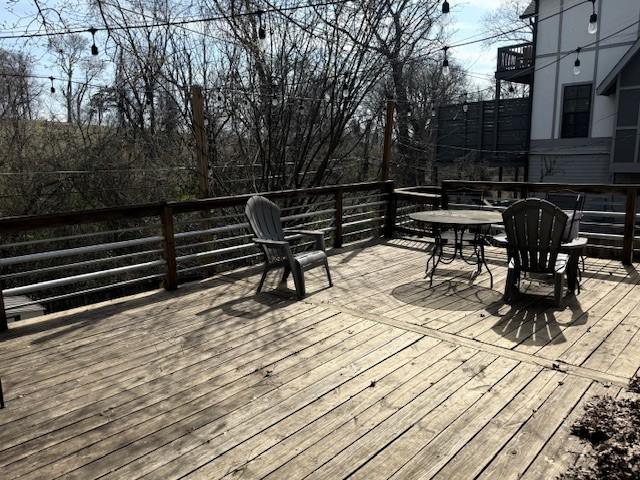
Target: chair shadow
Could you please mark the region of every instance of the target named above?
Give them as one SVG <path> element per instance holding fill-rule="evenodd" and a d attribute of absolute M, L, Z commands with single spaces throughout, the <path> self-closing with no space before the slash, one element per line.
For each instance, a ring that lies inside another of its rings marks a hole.
<path fill-rule="evenodd" d="M 550 344 L 564 344 L 567 340 L 563 332 L 566 328 L 587 324 L 589 316 L 589 312 L 583 310 L 577 297 L 573 295 L 564 298 L 562 307 L 556 307 L 550 297 L 523 293 L 515 303 L 511 304 L 510 308 L 492 328 L 492 330 L 508 341 L 512 342 L 514 347 L 518 345 L 535 346 L 544 346 Z M 571 312 L 571 317 L 563 321 L 558 320 L 557 315 L 568 308 Z"/>

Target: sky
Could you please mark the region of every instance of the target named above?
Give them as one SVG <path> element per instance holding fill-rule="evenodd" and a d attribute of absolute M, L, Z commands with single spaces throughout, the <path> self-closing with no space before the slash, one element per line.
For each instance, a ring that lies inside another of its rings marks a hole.
<path fill-rule="evenodd" d="M 498 7 L 503 0 L 449 0 L 451 7 L 451 20 L 448 27 L 452 33 L 452 44 L 476 35 L 482 35 L 481 21 L 485 14 Z M 453 49 L 449 54 L 465 67 L 473 76 L 472 81 L 479 89 L 488 87 L 493 84 L 492 78 L 495 71 L 498 44 L 488 47 L 480 43 Z M 0 30 L 13 32 L 17 21 L 21 25 L 25 25 L 29 18 L 34 19 L 36 14 L 35 5 L 32 0 L 0 0 L 4 4 L 0 8 Z M 44 49 L 34 45 L 31 49 L 31 53 L 34 57 L 37 65 L 34 73 L 44 75 L 50 75 L 51 59 L 47 58 Z M 0 40 L 0 47 L 10 49 L 16 46 L 15 41 Z M 46 5 L 46 0 L 40 3 Z"/>

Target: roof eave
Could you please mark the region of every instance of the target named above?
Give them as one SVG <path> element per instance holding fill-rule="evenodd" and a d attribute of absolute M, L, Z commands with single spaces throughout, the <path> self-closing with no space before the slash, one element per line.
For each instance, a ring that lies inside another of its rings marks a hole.
<path fill-rule="evenodd" d="M 622 71 L 636 54 L 640 51 L 640 37 L 630 48 L 610 72 L 599 85 L 596 90 L 597 94 L 607 96 L 611 95 L 615 90 L 617 83 L 617 79 Z"/>
<path fill-rule="evenodd" d="M 530 4 L 529 5 L 520 16 L 520 19 L 527 19 L 538 15 L 538 13 L 537 0 L 532 0 Z"/>

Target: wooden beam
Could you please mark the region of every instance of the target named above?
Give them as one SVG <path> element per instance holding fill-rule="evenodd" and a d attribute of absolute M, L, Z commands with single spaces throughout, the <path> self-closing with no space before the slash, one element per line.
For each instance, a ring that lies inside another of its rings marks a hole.
<path fill-rule="evenodd" d="M 173 212 L 170 206 L 164 205 L 161 217 L 162 229 L 164 240 L 163 244 L 164 256 L 167 271 L 164 283 L 164 288 L 169 291 L 177 289 L 178 285 L 177 265 L 176 256 L 176 248 L 174 234 Z"/>
<path fill-rule="evenodd" d="M 8 329 L 8 324 L 7 315 L 6 313 L 1 282 L 0 284 L 0 332 L 6 332 Z"/>
<path fill-rule="evenodd" d="M 391 181 L 386 184 L 384 190 L 387 195 L 387 207 L 385 217 L 384 236 L 388 238 L 392 238 L 394 233 L 396 220 L 396 211 L 397 203 L 394 188 L 394 183 Z"/>
<path fill-rule="evenodd" d="M 343 241 L 343 191 L 340 189 L 334 192 L 334 199 L 335 217 L 334 244 L 334 248 L 338 248 L 342 247 Z"/>
<path fill-rule="evenodd" d="M 386 117 L 384 135 L 383 160 L 382 165 L 382 180 L 385 181 L 389 180 L 390 176 L 391 149 L 392 145 L 393 121 L 395 106 L 393 100 L 387 100 L 386 109 Z"/>
<path fill-rule="evenodd" d="M 198 195 L 201 199 L 210 197 L 209 184 L 208 145 L 207 141 L 204 112 L 204 99 L 202 93 L 202 87 L 195 85 L 191 87 L 192 119 L 195 139 L 198 179 Z"/>
<path fill-rule="evenodd" d="M 633 253 L 635 232 L 635 228 L 637 205 L 637 189 L 633 188 L 628 188 L 627 193 L 625 215 L 624 235 L 623 252 L 623 257 L 622 261 L 624 265 L 632 265 L 633 261 Z"/>

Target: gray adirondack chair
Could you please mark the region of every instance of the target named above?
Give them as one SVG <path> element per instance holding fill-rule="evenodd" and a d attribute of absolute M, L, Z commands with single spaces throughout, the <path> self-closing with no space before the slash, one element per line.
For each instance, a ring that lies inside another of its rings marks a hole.
<path fill-rule="evenodd" d="M 320 231 L 288 229 L 282 229 L 281 210 L 277 205 L 262 196 L 253 196 L 247 203 L 245 210 L 252 231 L 255 236 L 253 240 L 263 251 L 265 263 L 264 268 L 257 292 L 261 291 L 268 272 L 278 268 L 285 268 L 281 282 L 285 284 L 289 274 L 293 276 L 296 292 L 298 299 L 302 299 L 306 295 L 304 276 L 304 271 L 320 266 L 324 266 L 330 288 L 332 283 L 327 256 L 325 252 L 324 233 Z M 302 236 L 312 236 L 315 240 L 314 250 L 302 252 L 294 255 L 292 252 L 290 242 L 285 239 L 285 233 Z"/>
<path fill-rule="evenodd" d="M 507 252 L 509 264 L 504 296 L 505 302 L 510 302 L 515 299 L 519 291 L 520 278 L 522 273 L 529 273 L 553 278 L 555 287 L 554 292 L 556 306 L 560 306 L 562 299 L 568 259 L 567 255 L 559 253 L 568 218 L 567 214 L 546 200 L 533 199 L 519 200 L 503 212 L 503 219 L 507 240 Z"/>

